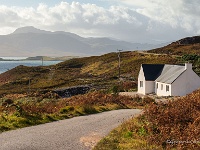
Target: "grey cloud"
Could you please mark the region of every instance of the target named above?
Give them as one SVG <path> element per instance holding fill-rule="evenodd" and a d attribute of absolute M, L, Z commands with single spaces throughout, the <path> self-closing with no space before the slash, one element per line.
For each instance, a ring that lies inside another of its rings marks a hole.
<path fill-rule="evenodd" d="M 82 36 L 98 36 L 109 37 L 136 42 L 148 42 L 152 43 L 151 39 L 163 41 L 168 41 L 187 35 L 192 35 L 199 32 L 200 18 L 195 15 L 199 9 L 199 2 L 194 0 L 188 7 L 186 0 L 167 0 L 152 0 L 151 2 L 147 0 L 133 0 L 135 1 L 126 0 L 120 2 L 125 2 L 131 4 L 133 6 L 137 5 L 141 9 L 133 9 L 129 4 L 129 7 L 121 5 L 122 6 L 110 6 L 109 8 L 105 8 L 92 4 L 83 4 L 76 2 L 70 4 L 66 2 L 62 2 L 54 6 L 50 7 L 44 4 L 40 4 L 37 8 L 29 8 L 0 6 L 0 18 L 2 21 L 0 24 L 0 34 L 6 33 L 2 30 L 4 29 L 9 32 L 11 32 L 18 27 L 27 26 L 34 26 L 41 29 L 53 31 L 64 31 L 73 32 Z"/>

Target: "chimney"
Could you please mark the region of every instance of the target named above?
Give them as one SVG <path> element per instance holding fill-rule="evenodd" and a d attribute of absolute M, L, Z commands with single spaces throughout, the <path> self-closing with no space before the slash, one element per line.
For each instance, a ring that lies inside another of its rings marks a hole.
<path fill-rule="evenodd" d="M 188 70 L 186 69 L 191 70 L 192 70 L 192 63 L 185 63 L 185 70 Z"/>

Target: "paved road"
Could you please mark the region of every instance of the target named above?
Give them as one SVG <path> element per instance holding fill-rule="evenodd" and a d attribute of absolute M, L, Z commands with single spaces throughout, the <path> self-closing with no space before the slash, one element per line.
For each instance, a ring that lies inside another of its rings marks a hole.
<path fill-rule="evenodd" d="M 98 142 L 102 137 L 106 135 L 114 128 L 121 124 L 125 120 L 138 114 L 142 111 L 138 109 L 123 109 L 121 110 L 116 110 L 93 115 L 77 117 L 70 119 L 63 120 L 51 123 L 30 127 L 20 129 L 1 133 L 0 136 L 0 150 L 88 150 Z"/>

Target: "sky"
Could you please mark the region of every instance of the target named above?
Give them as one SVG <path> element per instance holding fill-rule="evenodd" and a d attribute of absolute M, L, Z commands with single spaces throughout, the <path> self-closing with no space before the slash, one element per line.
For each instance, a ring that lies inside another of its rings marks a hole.
<path fill-rule="evenodd" d="M 107 37 L 126 41 L 144 43 L 151 43 L 155 44 L 175 41 L 188 36 L 195 36 L 200 34 L 200 0 L 122 0 L 31 0 L 0 0 L 0 35 L 4 35 L 12 33 L 18 28 L 28 26 L 33 26 L 40 29 L 50 31 L 62 31 L 74 33 L 84 37 Z"/>

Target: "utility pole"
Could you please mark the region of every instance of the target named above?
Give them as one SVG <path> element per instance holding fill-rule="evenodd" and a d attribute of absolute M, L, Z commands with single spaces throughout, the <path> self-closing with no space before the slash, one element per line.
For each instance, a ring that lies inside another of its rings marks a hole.
<path fill-rule="evenodd" d="M 121 65 L 120 67 L 121 61 L 121 59 L 120 52 L 124 50 L 117 50 L 118 52 L 118 60 L 119 58 L 118 63 L 118 67 L 119 71 L 118 69 L 119 75 L 119 79 L 120 81 L 120 76 L 121 72 L 120 69 Z"/>
<path fill-rule="evenodd" d="M 28 83 L 29 87 L 29 95 L 30 93 L 30 88 L 31 80 L 29 76 L 29 85 Z"/>
<path fill-rule="evenodd" d="M 42 67 L 43 65 L 43 55 L 42 57 Z"/>

